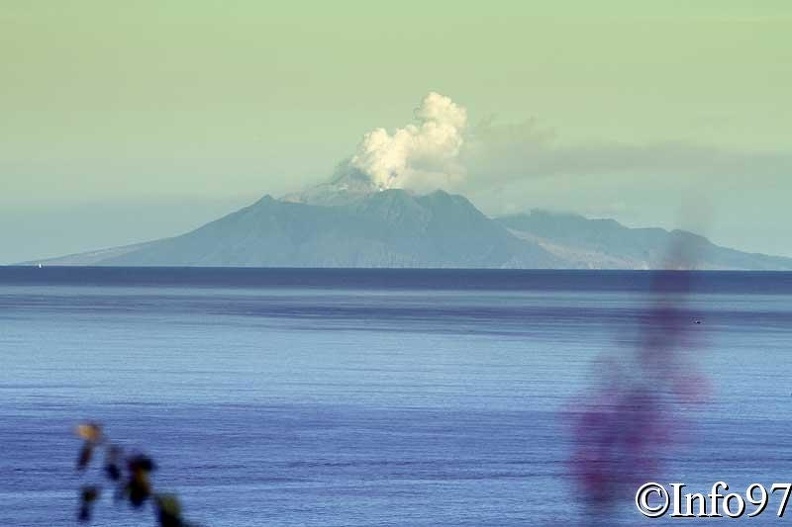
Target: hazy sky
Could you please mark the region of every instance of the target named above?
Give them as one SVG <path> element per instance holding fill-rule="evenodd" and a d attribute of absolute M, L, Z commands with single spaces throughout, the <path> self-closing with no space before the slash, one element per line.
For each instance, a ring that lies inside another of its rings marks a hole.
<path fill-rule="evenodd" d="M 717 242 L 743 249 L 791 255 L 792 139 L 792 2 L 752 0 L 643 1 L 623 0 L 490 1 L 473 3 L 402 0 L 398 2 L 347 1 L 313 2 L 214 1 L 0 0 L 0 264 L 174 235 L 269 193 L 276 196 L 327 180 L 337 163 L 352 154 L 365 132 L 377 127 L 391 129 L 410 123 L 414 109 L 429 91 L 438 91 L 466 108 L 478 153 L 466 160 L 467 180 L 457 188 L 488 213 L 547 208 L 615 218 L 631 225 L 692 226 Z"/>

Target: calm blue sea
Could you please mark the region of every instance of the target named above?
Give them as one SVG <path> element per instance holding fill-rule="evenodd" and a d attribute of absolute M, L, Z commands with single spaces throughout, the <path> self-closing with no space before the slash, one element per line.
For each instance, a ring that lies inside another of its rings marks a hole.
<path fill-rule="evenodd" d="M 691 490 L 705 492 L 718 479 L 741 491 L 750 483 L 792 482 L 792 273 L 694 273 L 667 280 L 661 295 L 652 289 L 658 274 L 638 272 L 0 268 L 0 526 L 75 526 L 78 486 L 98 478 L 98 473 L 76 474 L 75 463 L 80 442 L 72 430 L 83 419 L 102 421 L 109 436 L 127 448 L 147 451 L 160 465 L 153 477 L 155 490 L 178 492 L 187 517 L 208 526 L 350 526 L 673 525 L 682 520 L 647 520 L 637 512 L 629 493 L 604 512 L 586 505 L 570 474 L 570 454 L 584 438 L 570 432 L 569 416 L 590 403 L 620 365 L 632 362 L 652 322 L 651 307 L 661 298 L 685 320 L 685 366 L 674 374 L 696 384 L 688 388 L 697 395 L 668 409 L 673 418 L 662 424 L 672 441 L 659 451 L 658 468 L 645 479 L 687 483 Z M 153 512 L 114 505 L 108 493 L 97 503 L 95 526 L 153 526 Z M 784 523 L 775 516 L 781 495 L 776 494 L 762 516 L 740 520 L 758 526 Z"/>

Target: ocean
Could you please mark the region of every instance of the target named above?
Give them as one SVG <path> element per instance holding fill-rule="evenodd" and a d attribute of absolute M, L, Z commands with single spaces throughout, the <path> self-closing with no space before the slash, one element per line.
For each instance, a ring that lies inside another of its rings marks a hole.
<path fill-rule="evenodd" d="M 102 481 L 98 461 L 83 474 L 74 469 L 81 444 L 73 429 L 83 421 L 100 421 L 107 437 L 130 451 L 146 452 L 158 464 L 151 478 L 156 492 L 177 492 L 187 519 L 206 526 L 365 526 L 676 525 L 680 518 L 646 518 L 633 500 L 639 482 L 684 483 L 689 491 L 706 493 L 719 480 L 742 495 L 751 484 L 792 483 L 792 273 L 540 271 L 230 269 L 20 268 L 0 268 L 0 526 L 77 526 L 78 490 L 82 484 Z M 106 484 L 91 525 L 120 526 L 156 525 L 150 504 L 138 511 L 114 500 Z M 769 494 L 767 509 L 753 519 L 746 516 L 757 507 L 748 503 L 741 519 L 696 518 L 686 523 L 741 522 L 773 526 L 792 517 L 777 518 L 782 491 Z M 616 452 L 620 464 L 605 476 L 586 470 L 595 449 Z M 608 500 L 592 500 L 591 495 L 606 489 Z M 618 414 L 619 401 L 630 401 L 626 413 Z"/>

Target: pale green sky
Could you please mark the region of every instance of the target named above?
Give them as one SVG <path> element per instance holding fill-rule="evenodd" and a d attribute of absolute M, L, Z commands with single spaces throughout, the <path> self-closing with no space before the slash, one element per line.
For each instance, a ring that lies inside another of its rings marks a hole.
<path fill-rule="evenodd" d="M 132 242 L 180 232 L 266 193 L 277 195 L 325 180 L 340 160 L 352 153 L 364 132 L 379 126 L 393 128 L 410 122 L 413 108 L 429 90 L 439 91 L 467 108 L 473 123 L 494 114 L 500 123 L 518 123 L 532 117 L 556 138 L 530 159 L 519 141 L 512 143 L 511 165 L 472 167 L 466 193 L 489 213 L 541 206 L 614 217 L 630 224 L 673 227 L 682 202 L 703 190 L 711 211 L 706 234 L 719 243 L 792 256 L 784 226 L 792 220 L 785 197 L 792 196 L 792 104 L 792 1 L 490 1 L 477 3 L 408 1 L 393 2 L 351 1 L 317 2 L 208 1 L 0 0 L 0 263 Z M 158 221 L 134 222 L 140 210 Z M 17 221 L 29 214 L 31 224 L 21 231 Z"/>

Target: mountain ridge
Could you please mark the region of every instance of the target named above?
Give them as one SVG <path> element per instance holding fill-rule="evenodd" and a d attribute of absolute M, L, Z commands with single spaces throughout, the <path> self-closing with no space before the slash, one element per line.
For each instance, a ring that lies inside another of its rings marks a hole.
<path fill-rule="evenodd" d="M 589 219 L 577 214 L 536 210 L 529 212 L 494 218 L 520 238 L 532 241 L 569 262 L 573 266 L 603 269 L 654 269 L 663 268 L 674 263 L 667 262 L 669 246 L 684 246 L 697 260 L 696 268 L 704 270 L 781 270 L 792 269 L 792 258 L 740 251 L 714 244 L 704 236 L 680 229 L 667 230 L 659 227 L 627 227 L 612 219 Z"/>
<path fill-rule="evenodd" d="M 420 196 L 398 188 L 371 192 L 338 190 L 334 198 L 333 189 L 327 188 L 310 194 L 315 199 L 299 199 L 293 195 L 278 199 L 266 195 L 249 205 L 181 235 L 135 244 L 26 263 L 53 265 L 259 267 L 474 268 L 576 269 L 657 269 L 666 267 L 669 247 L 682 244 L 697 254 L 693 267 L 699 269 L 747 270 L 792 269 L 792 259 L 744 252 L 717 246 L 702 236 L 684 231 L 655 228 L 629 228 L 609 219 L 588 219 L 578 215 L 537 210 L 527 214 L 516 214 L 494 218 L 487 217 L 466 198 L 440 190 Z"/>

